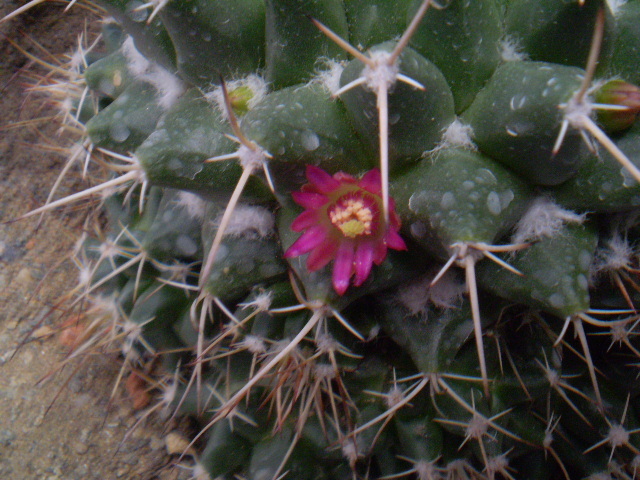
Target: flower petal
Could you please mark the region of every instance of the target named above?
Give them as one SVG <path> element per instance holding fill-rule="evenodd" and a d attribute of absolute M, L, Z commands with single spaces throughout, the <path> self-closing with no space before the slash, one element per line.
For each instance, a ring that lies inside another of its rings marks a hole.
<path fill-rule="evenodd" d="M 407 246 L 401 236 L 394 230 L 390 229 L 387 233 L 385 237 L 385 241 L 388 247 L 394 250 L 407 250 Z"/>
<path fill-rule="evenodd" d="M 326 194 L 332 192 L 340 186 L 340 182 L 335 179 L 329 174 L 323 170 L 312 165 L 308 165 L 306 169 L 306 176 L 310 183 L 317 188 L 319 192 Z"/>
<path fill-rule="evenodd" d="M 347 173 L 340 171 L 335 174 L 334 174 L 333 178 L 338 181 L 341 185 L 348 184 L 357 184 L 358 180 L 351 175 Z"/>
<path fill-rule="evenodd" d="M 325 204 L 329 201 L 327 197 L 319 193 L 305 192 L 293 192 L 292 195 L 293 198 L 296 203 L 306 209 L 315 209 L 319 208 Z"/>
<path fill-rule="evenodd" d="M 388 249 L 387 244 L 383 241 L 379 241 L 374 245 L 374 249 L 373 260 L 376 265 L 380 265 L 385 259 L 387 255 L 387 251 Z"/>
<path fill-rule="evenodd" d="M 310 228 L 288 248 L 284 255 L 285 259 L 302 255 L 310 251 L 326 240 L 327 235 L 326 230 L 323 226 L 318 225 Z"/>
<path fill-rule="evenodd" d="M 374 242 L 370 241 L 366 241 L 358 244 L 356 249 L 354 263 L 355 275 L 354 286 L 361 286 L 371 273 L 375 248 Z"/>
<path fill-rule="evenodd" d="M 339 295 L 343 295 L 346 291 L 349 285 L 350 279 L 353 273 L 354 265 L 354 242 L 348 241 L 344 241 L 339 244 L 334 263 L 332 276 L 333 286 L 335 290 Z"/>
<path fill-rule="evenodd" d="M 293 221 L 290 228 L 295 232 L 299 232 L 307 229 L 318 223 L 318 216 L 316 210 L 305 210 Z"/>
<path fill-rule="evenodd" d="M 307 268 L 311 273 L 327 265 L 330 261 L 334 259 L 338 246 L 339 245 L 335 242 L 328 240 L 312 250 L 307 259 Z"/>
<path fill-rule="evenodd" d="M 359 184 L 360 187 L 376 195 L 381 195 L 381 176 L 380 172 L 377 168 L 369 171 L 360 179 Z"/>

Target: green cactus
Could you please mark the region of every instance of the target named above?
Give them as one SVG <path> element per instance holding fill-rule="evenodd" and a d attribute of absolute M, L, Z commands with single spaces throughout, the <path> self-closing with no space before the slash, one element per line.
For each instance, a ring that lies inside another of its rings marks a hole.
<path fill-rule="evenodd" d="M 82 273 L 77 294 L 119 330 L 128 363 L 159 356 L 168 379 L 159 405 L 195 418 L 201 425 L 197 473 L 212 479 L 497 478 L 516 479 L 636 478 L 640 473 L 640 386 L 636 377 L 640 354 L 637 336 L 639 291 L 640 129 L 637 123 L 640 46 L 639 1 L 609 2 L 602 0 L 450 0 L 443 2 L 424 0 L 163 0 L 149 3 L 97 0 L 119 24 L 105 23 L 106 50 L 78 78 L 90 91 L 92 111 L 73 98 L 93 158 L 113 175 L 103 184 L 32 211 L 29 216 L 101 192 L 109 226 L 100 239 L 86 239 L 76 255 Z"/>

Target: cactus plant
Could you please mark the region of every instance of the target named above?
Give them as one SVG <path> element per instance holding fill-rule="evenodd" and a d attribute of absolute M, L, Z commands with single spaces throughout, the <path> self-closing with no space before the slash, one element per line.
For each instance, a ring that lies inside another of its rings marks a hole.
<path fill-rule="evenodd" d="M 636 121 L 639 108 L 640 3 L 597 0 L 450 0 L 443 2 L 424 0 L 155 0 L 151 2 L 96 1 L 114 19 L 104 23 L 104 50 L 75 79 L 86 91 L 69 99 L 90 158 L 106 168 L 111 177 L 101 184 L 28 213 L 32 215 L 100 193 L 108 227 L 98 238 L 81 239 L 76 255 L 81 271 L 78 293 L 105 325 L 83 349 L 116 333 L 128 363 L 159 357 L 166 375 L 160 405 L 200 421 L 197 475 L 228 479 L 467 478 L 635 478 L 640 472 L 640 389 L 637 379 L 640 345 L 637 341 L 639 286 L 640 126 Z"/>

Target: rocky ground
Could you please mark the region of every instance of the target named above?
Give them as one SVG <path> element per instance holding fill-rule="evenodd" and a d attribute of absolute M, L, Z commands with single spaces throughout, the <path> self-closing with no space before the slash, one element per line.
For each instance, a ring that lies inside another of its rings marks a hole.
<path fill-rule="evenodd" d="M 188 469 L 172 466 L 177 457 L 167 455 L 167 439 L 182 426 L 178 423 L 167 425 L 154 417 L 131 430 L 142 412 L 136 410 L 122 387 L 110 401 L 112 389 L 120 367 L 117 352 L 84 356 L 81 360 L 59 368 L 68 350 L 61 340 L 62 325 L 83 314 L 80 308 L 69 310 L 61 298 L 75 283 L 77 274 L 69 255 L 88 211 L 86 206 L 61 209 L 45 216 L 39 227 L 37 218 L 0 225 L 0 478 L 4 480 L 188 479 L 191 475 Z M 28 92 L 26 88 L 48 72 L 25 55 L 20 48 L 54 65 L 77 46 L 79 32 L 95 30 L 95 21 L 88 10 L 77 5 L 65 14 L 61 3 L 47 2 L 0 26 L 0 201 L 0 221 L 7 221 L 43 204 L 51 187 L 64 164 L 72 139 L 60 135 L 54 117 L 58 111 L 42 95 Z M 84 184 L 78 171 L 73 171 L 62 183 L 58 195 L 65 195 L 82 188 Z M 5 0 L 0 3 L 0 18 L 21 5 L 23 1 Z"/>

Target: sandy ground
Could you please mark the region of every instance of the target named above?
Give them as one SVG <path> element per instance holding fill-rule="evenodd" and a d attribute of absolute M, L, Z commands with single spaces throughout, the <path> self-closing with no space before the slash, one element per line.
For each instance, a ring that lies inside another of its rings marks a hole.
<path fill-rule="evenodd" d="M 145 422 L 123 441 L 140 412 L 134 412 L 131 401 L 121 387 L 112 402 L 110 396 L 120 365 L 117 354 L 90 355 L 60 371 L 56 367 L 65 357 L 66 352 L 59 335 L 60 325 L 68 319 L 70 313 L 58 300 L 75 284 L 76 270 L 67 257 L 81 230 L 86 211 L 76 207 L 63 209 L 47 215 L 38 229 L 37 218 L 0 225 L 0 480 L 168 479 L 189 478 L 188 470 L 171 467 L 173 459 L 166 454 L 165 439 L 175 425 L 164 426 L 153 420 Z M 86 11 L 75 6 L 65 15 L 58 3 L 46 3 L 0 26 L 0 192 L 0 221 L 11 219 L 43 204 L 51 186 L 64 163 L 66 152 L 55 151 L 70 144 L 70 139 L 59 136 L 56 122 L 51 119 L 57 110 L 44 102 L 42 96 L 27 93 L 24 86 L 46 71 L 39 68 L 11 43 L 50 61 L 67 53 L 77 45 L 77 33 L 84 30 Z M 73 171 L 60 186 L 59 196 L 81 189 L 83 185 L 79 172 Z M 0 18 L 25 2 L 5 0 L 0 3 Z"/>

